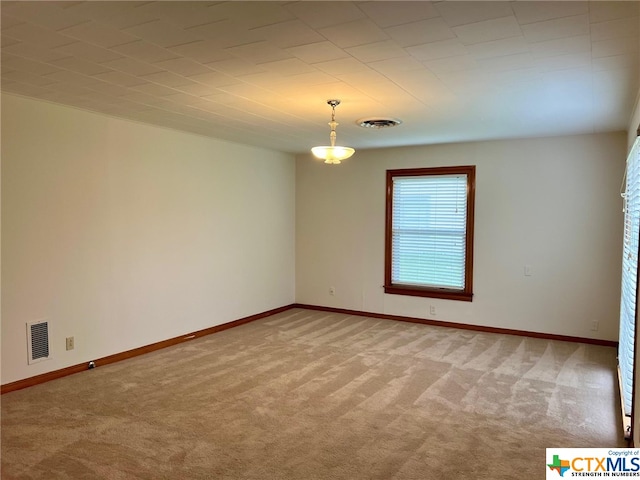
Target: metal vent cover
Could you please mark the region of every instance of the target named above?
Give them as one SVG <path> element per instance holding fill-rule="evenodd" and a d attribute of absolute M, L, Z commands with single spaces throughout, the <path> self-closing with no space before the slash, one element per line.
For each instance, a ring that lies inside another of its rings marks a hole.
<path fill-rule="evenodd" d="M 385 117 L 374 117 L 370 118 L 365 118 L 359 119 L 356 123 L 360 126 L 364 128 L 373 128 L 377 129 L 394 127 L 401 124 L 403 122 L 400 120 L 395 118 Z"/>
<path fill-rule="evenodd" d="M 50 359 L 49 330 L 49 325 L 48 321 L 37 321 L 35 322 L 27 323 L 27 335 L 28 357 L 28 364 L 32 364 L 40 361 Z"/>

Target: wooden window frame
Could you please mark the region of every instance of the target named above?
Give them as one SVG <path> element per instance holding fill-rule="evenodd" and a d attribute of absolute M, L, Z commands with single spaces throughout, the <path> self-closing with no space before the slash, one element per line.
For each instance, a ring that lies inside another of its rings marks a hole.
<path fill-rule="evenodd" d="M 461 166 L 420 168 L 386 170 L 386 206 L 385 229 L 385 270 L 384 289 L 385 293 L 390 294 L 438 298 L 463 301 L 472 301 L 473 295 L 473 265 L 474 231 L 475 191 L 475 165 Z M 465 284 L 463 289 L 439 288 L 396 284 L 392 283 L 392 236 L 393 214 L 393 178 L 403 176 L 428 176 L 449 175 L 462 174 L 467 175 L 467 211 L 465 245 Z"/>

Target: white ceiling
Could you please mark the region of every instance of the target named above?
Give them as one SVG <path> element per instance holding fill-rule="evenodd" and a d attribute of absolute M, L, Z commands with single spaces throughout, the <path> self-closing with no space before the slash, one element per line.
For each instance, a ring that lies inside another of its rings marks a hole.
<path fill-rule="evenodd" d="M 223 139 L 291 152 L 302 152 L 317 144 L 328 144 L 330 113 L 326 100 L 337 97 L 343 101 L 336 111 L 338 144 L 360 148 L 625 130 L 640 86 L 640 2 L 636 1 L 502 1 L 248 2 L 111 2 L 16 2 L 2 1 L 2 91 Z M 395 117 L 404 121 L 400 126 L 386 129 L 366 129 L 355 125 L 361 117 Z"/>

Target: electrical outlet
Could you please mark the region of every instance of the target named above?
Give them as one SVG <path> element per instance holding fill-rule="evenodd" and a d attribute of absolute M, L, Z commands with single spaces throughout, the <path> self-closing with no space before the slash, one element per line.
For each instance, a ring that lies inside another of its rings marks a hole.
<path fill-rule="evenodd" d="M 436 315 L 436 307 L 433 305 L 431 305 L 430 308 L 430 315 Z"/>
<path fill-rule="evenodd" d="M 335 296 L 336 291 L 334 286 L 330 286 L 332 287 L 329 287 L 329 293 L 331 296 Z"/>
<path fill-rule="evenodd" d="M 599 327 L 599 321 L 595 320 L 594 319 L 591 323 L 591 331 L 598 331 Z"/>
<path fill-rule="evenodd" d="M 72 337 L 66 337 L 66 351 L 73 350 L 75 345 L 74 339 L 73 335 Z"/>

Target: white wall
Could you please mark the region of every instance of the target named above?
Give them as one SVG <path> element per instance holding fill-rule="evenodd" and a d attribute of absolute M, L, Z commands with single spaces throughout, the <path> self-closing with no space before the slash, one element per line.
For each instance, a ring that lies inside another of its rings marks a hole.
<path fill-rule="evenodd" d="M 631 150 L 631 148 L 636 139 L 638 130 L 640 127 L 640 89 L 636 98 L 636 101 L 633 113 L 631 117 L 628 129 L 627 136 L 628 149 Z"/>
<path fill-rule="evenodd" d="M 3 94 L 2 101 L 2 384 L 199 330 L 294 302 L 295 161 L 291 155 L 234 144 Z M 41 319 L 51 321 L 52 360 L 27 366 L 26 322 Z M 74 351 L 65 351 L 66 336 L 75 336 Z"/>
<path fill-rule="evenodd" d="M 622 206 L 619 192 L 626 154 L 626 134 L 620 133 L 358 151 L 340 166 L 328 166 L 306 155 L 297 157 L 296 182 L 296 301 L 300 303 L 556 334 L 617 340 L 618 328 L 622 233 Z M 385 169 L 477 164 L 473 302 L 465 302 L 383 294 L 384 272 Z M 524 264 L 532 265 L 533 276 L 524 277 Z M 599 331 L 590 330 L 593 320 L 599 321 Z M 429 315 L 429 305 L 435 305 L 437 315 Z M 337 288 L 335 296 L 329 296 L 329 286 Z"/>

